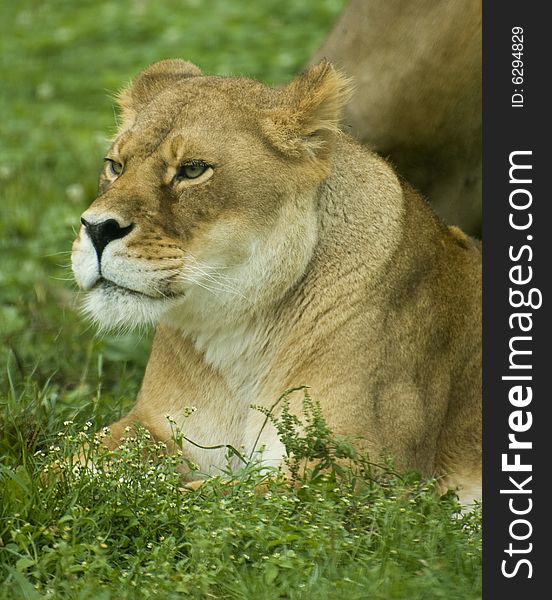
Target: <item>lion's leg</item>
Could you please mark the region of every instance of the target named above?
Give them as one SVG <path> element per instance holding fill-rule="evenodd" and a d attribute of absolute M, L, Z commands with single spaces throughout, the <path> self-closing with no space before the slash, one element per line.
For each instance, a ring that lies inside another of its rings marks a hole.
<path fill-rule="evenodd" d="M 121 443 L 124 438 L 132 437 L 133 431 L 138 421 L 135 415 L 131 412 L 107 427 L 108 433 L 107 435 L 101 437 L 101 442 L 111 450 L 116 449 Z"/>
<path fill-rule="evenodd" d="M 448 489 L 456 490 L 460 503 L 467 508 L 473 507 L 474 502 L 482 499 L 482 471 L 480 438 L 476 437 L 477 425 L 472 430 L 459 439 L 453 436 L 441 441 L 440 451 L 437 457 L 437 472 L 444 477 L 441 481 L 441 491 L 444 492 Z"/>
<path fill-rule="evenodd" d="M 137 421 L 135 416 L 131 412 L 127 415 L 106 428 L 107 432 L 104 436 L 103 431 L 96 434 L 100 444 L 109 450 L 115 450 L 121 443 L 124 438 L 132 437 L 132 431 Z M 83 444 L 77 454 L 74 455 L 70 464 L 77 465 L 93 470 L 95 469 L 93 453 L 93 444 L 87 442 Z M 105 458 L 101 462 L 105 467 Z"/>

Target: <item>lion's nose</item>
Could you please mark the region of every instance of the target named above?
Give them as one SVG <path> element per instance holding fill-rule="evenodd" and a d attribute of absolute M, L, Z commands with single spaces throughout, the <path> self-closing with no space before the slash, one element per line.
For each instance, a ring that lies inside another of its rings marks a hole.
<path fill-rule="evenodd" d="M 90 238 L 96 251 L 98 257 L 98 261 L 101 261 L 101 256 L 106 246 L 112 241 L 125 237 L 134 228 L 133 224 L 123 227 L 115 219 L 111 218 L 97 223 L 92 223 L 81 217 L 81 222 Z"/>

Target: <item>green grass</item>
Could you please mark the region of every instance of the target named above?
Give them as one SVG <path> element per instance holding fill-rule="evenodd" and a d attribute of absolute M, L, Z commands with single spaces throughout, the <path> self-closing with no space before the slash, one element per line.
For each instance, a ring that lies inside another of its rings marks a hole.
<path fill-rule="evenodd" d="M 289 464 L 299 486 L 292 486 L 276 472 L 268 479 L 253 459 L 238 474 L 229 470 L 220 478 L 210 478 L 198 491 L 186 491 L 176 469 L 182 462 L 195 469 L 180 456 L 167 454 L 165 445 L 153 443 L 146 431 L 109 453 L 91 432 L 91 422 L 78 431 L 69 420 L 63 423 L 50 445 L 30 454 L 27 441 L 20 436 L 20 464 L 0 466 L 3 528 L 0 551 L 7 579 L 0 597 L 22 597 L 97 598 L 282 598 L 350 598 L 382 600 L 428 598 L 478 598 L 481 560 L 480 509 L 460 517 L 455 496 L 437 497 L 434 481 L 424 481 L 414 474 L 399 476 L 387 467 L 376 469 L 345 440 L 335 438 L 325 425 L 317 405 L 305 397 L 305 431 L 299 436 L 299 422 L 285 410 L 277 424 L 290 454 Z M 94 467 L 81 468 L 72 457 L 87 443 L 86 462 Z M 327 468 L 323 471 L 304 469 L 305 460 L 319 459 Z"/>
<path fill-rule="evenodd" d="M 480 510 L 465 518 L 452 518 L 457 508 L 453 498 L 437 499 L 430 482 L 387 476 L 374 482 L 361 473 L 362 491 L 353 492 L 351 479 L 322 481 L 317 478 L 297 492 L 275 480 L 266 495 L 252 492 L 261 475 L 252 464 L 230 489 L 216 479 L 196 493 L 182 494 L 172 459 L 162 453 L 156 465 L 145 465 L 141 439 L 99 476 L 91 472 L 66 476 L 43 487 L 39 475 L 47 463 L 67 461 L 80 441 L 127 411 L 136 394 L 147 357 L 149 336 L 97 336 L 78 315 L 76 290 L 70 276 L 69 249 L 80 214 L 94 198 L 97 174 L 108 138 L 116 129 L 112 95 L 150 62 L 169 57 L 188 58 L 210 73 L 244 74 L 275 84 L 289 79 L 316 49 L 343 6 L 345 0 L 239 1 L 219 0 L 107 1 L 22 0 L 0 3 L 1 112 L 0 183 L 0 598 L 139 598 L 144 597 L 253 598 L 480 598 Z"/>

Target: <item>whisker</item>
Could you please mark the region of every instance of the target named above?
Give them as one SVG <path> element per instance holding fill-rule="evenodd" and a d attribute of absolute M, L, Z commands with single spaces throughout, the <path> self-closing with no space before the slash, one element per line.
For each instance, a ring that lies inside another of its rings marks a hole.
<path fill-rule="evenodd" d="M 232 284 L 236 279 L 219 272 L 220 267 L 216 265 L 201 264 L 193 255 L 189 255 L 185 265 L 184 275 L 189 283 L 197 283 L 196 279 L 190 279 L 190 275 L 195 276 L 199 275 L 211 283 L 215 285 L 216 289 L 239 296 L 247 301 L 248 299 L 239 288 Z"/>
<path fill-rule="evenodd" d="M 212 278 L 204 277 L 208 280 L 202 283 L 204 287 L 209 287 L 212 289 L 217 289 L 218 291 L 225 292 L 240 296 L 244 299 L 248 300 L 243 293 L 239 290 L 234 287 L 229 285 L 225 285 L 223 281 L 217 280 Z M 183 280 L 189 283 L 196 284 L 201 284 L 200 280 L 194 277 L 190 277 L 191 274 L 183 274 Z M 209 282 L 210 286 L 206 286 Z M 200 273 L 202 275 L 206 274 Z"/>
<path fill-rule="evenodd" d="M 211 293 L 219 299 L 221 299 L 221 298 L 215 289 L 212 288 L 197 281 L 195 281 L 191 283 L 193 283 Z"/>
<path fill-rule="evenodd" d="M 207 277 L 218 280 L 227 281 L 238 281 L 238 278 L 236 278 L 230 277 L 222 273 L 216 272 L 218 271 L 207 272 L 192 264 L 191 269 L 195 268 L 199 270 L 203 274 Z"/>
<path fill-rule="evenodd" d="M 223 274 L 215 272 L 210 273 L 206 271 L 201 267 L 197 265 L 192 264 L 185 267 L 189 270 L 194 271 L 216 283 L 224 284 L 228 281 L 237 281 L 237 279 L 228 277 Z M 229 285 L 228 288 L 233 288 L 233 286 Z M 239 291 L 236 288 L 235 291 Z"/>
<path fill-rule="evenodd" d="M 48 278 L 51 279 L 59 281 L 66 281 L 75 283 L 75 281 L 73 277 L 69 277 L 65 278 L 66 277 L 60 277 L 49 275 Z"/>
<path fill-rule="evenodd" d="M 63 255 L 69 255 L 73 252 L 70 250 L 65 250 L 67 251 L 62 251 L 45 254 L 41 255 L 41 257 L 45 258 L 54 256 Z"/>

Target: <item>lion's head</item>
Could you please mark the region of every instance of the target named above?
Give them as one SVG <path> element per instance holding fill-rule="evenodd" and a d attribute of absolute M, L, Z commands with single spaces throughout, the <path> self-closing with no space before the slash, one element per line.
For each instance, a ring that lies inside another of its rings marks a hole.
<path fill-rule="evenodd" d="M 181 60 L 165 60 L 146 69 L 119 97 L 122 113 L 122 124 L 106 155 L 97 198 L 81 218 L 82 228 L 73 246 L 72 263 L 76 281 L 86 293 L 85 310 L 102 327 L 133 326 L 153 323 L 174 307 L 190 319 L 213 318 L 214 311 L 256 310 L 279 298 L 301 276 L 313 252 L 317 240 L 316 190 L 331 168 L 332 141 L 338 133 L 339 114 L 348 92 L 348 82 L 327 63 L 322 61 L 279 90 L 248 79 L 203 76 L 196 66 Z"/>

